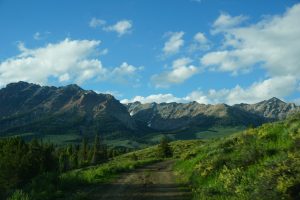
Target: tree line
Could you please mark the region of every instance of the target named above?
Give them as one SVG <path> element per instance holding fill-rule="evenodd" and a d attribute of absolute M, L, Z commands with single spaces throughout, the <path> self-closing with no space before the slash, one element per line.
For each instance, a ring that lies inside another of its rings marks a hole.
<path fill-rule="evenodd" d="M 125 148 L 119 149 L 111 149 L 101 142 L 99 135 L 96 135 L 92 144 L 90 144 L 87 138 L 84 138 L 80 144 L 72 144 L 62 147 L 57 147 L 51 144 L 35 139 L 29 142 L 25 142 L 22 138 L 16 137 L 0 139 L 0 199 L 4 199 L 11 194 L 14 190 L 25 187 L 27 185 L 36 177 L 42 174 L 49 173 L 56 174 L 56 176 L 61 173 L 66 171 L 91 165 L 99 164 L 120 154 L 128 152 L 129 150 Z"/>

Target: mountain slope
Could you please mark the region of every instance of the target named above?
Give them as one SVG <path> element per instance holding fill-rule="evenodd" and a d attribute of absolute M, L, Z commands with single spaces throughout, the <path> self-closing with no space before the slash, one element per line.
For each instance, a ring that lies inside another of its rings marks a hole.
<path fill-rule="evenodd" d="M 195 148 L 187 149 L 183 155 L 175 168 L 185 181 L 191 184 L 196 199 L 222 199 L 267 199 L 300 199 L 300 115 L 298 114 L 283 121 L 264 124 L 256 129 L 250 128 L 240 133 L 234 134 L 228 137 L 216 140 L 211 140 Z"/>
<path fill-rule="evenodd" d="M 98 94 L 92 91 L 87 91 L 82 89 L 76 85 L 70 85 L 63 87 L 42 87 L 38 85 L 22 82 L 10 84 L 6 87 L 0 90 L 0 122 L 1 128 L 0 133 L 29 132 L 45 132 L 50 133 L 75 132 L 79 134 L 94 134 L 99 131 L 103 132 L 126 131 L 131 131 L 136 129 L 135 123 L 131 118 L 126 109 L 121 103 L 112 96 L 107 94 Z"/>

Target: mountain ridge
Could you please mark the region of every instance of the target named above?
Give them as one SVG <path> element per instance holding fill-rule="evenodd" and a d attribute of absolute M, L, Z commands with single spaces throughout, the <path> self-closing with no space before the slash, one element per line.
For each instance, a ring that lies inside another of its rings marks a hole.
<path fill-rule="evenodd" d="M 97 127 L 99 122 L 100 123 L 113 121 L 117 125 L 122 127 L 117 128 L 113 131 L 118 131 L 119 128 L 133 130 L 137 128 L 134 122 L 123 105 L 111 95 L 107 94 L 98 94 L 90 90 L 84 90 L 75 84 L 61 87 L 57 87 L 41 86 L 34 84 L 23 82 L 9 84 L 0 90 L 0 118 L 1 132 L 10 132 L 11 129 L 16 129 L 20 131 L 30 131 L 32 124 L 41 123 L 43 119 L 50 120 L 54 127 L 62 127 L 71 123 L 75 126 L 78 132 L 83 132 L 79 129 L 85 129 L 85 132 L 99 131 Z M 52 129 L 48 125 L 47 128 Z M 90 126 L 88 130 L 86 126 Z M 82 125 L 86 128 L 81 128 Z M 101 126 L 105 128 L 102 123 Z M 33 131 L 40 131 L 33 129 Z"/>
<path fill-rule="evenodd" d="M 202 104 L 197 102 L 183 103 L 178 103 L 174 102 L 168 103 L 147 103 L 143 104 L 140 102 L 135 102 L 126 104 L 128 110 L 133 118 L 145 122 L 153 128 L 161 130 L 172 130 L 171 126 L 165 126 L 167 123 L 172 121 L 174 124 L 174 119 L 177 119 L 174 126 L 188 126 L 189 123 L 199 123 L 199 117 L 203 116 L 211 117 L 210 120 L 203 122 L 208 123 L 215 119 L 222 123 L 217 123 L 214 125 L 245 125 L 243 126 L 252 125 L 256 126 L 266 122 L 281 120 L 294 113 L 300 111 L 300 107 L 295 105 L 294 103 L 287 103 L 275 97 L 272 98 L 253 104 L 244 104 L 246 103 L 236 104 L 231 106 L 226 104 Z M 188 118 L 191 120 L 183 124 L 178 123 L 180 118 Z"/>
<path fill-rule="evenodd" d="M 266 122 L 280 120 L 295 112 L 300 111 L 300 107 L 292 103 L 286 103 L 275 97 L 255 104 L 236 104 L 231 106 L 226 104 L 202 104 L 194 101 L 187 103 L 148 103 L 144 104 L 137 102 L 126 104 L 122 104 L 110 94 L 99 94 L 91 90 L 85 90 L 75 84 L 60 87 L 48 86 L 41 86 L 34 83 L 21 82 L 11 83 L 0 90 L 0 135 L 13 135 L 17 133 L 23 133 L 32 132 L 40 134 L 51 134 L 74 133 L 78 135 L 93 135 L 97 133 L 101 133 L 110 135 L 118 132 L 118 137 L 124 135 L 135 135 L 139 132 L 141 135 L 153 132 L 160 132 L 194 130 L 199 130 L 215 126 L 257 126 Z"/>

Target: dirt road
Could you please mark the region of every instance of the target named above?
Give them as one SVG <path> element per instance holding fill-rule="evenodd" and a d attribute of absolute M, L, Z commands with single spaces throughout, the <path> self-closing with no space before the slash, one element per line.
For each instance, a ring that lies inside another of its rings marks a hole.
<path fill-rule="evenodd" d="M 90 198 L 97 200 L 191 200 L 191 194 L 187 187 L 176 183 L 175 177 L 173 173 L 172 168 L 173 161 L 164 161 L 159 163 L 158 163 L 147 166 L 122 175 L 121 178 L 114 183 L 100 186 L 90 191 Z"/>

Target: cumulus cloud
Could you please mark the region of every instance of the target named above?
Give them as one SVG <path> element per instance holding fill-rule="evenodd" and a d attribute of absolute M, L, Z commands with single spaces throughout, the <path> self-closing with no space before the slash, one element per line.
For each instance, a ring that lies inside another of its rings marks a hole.
<path fill-rule="evenodd" d="M 297 87 L 296 80 L 293 76 L 279 76 L 277 77 L 270 78 L 263 81 L 253 83 L 250 87 L 244 88 L 238 85 L 233 88 L 229 89 L 224 88 L 219 90 L 211 89 L 206 92 L 200 90 L 196 90 L 187 95 L 183 97 L 177 97 L 172 94 L 162 94 L 150 95 L 145 97 L 137 96 L 131 99 L 125 99 L 121 102 L 128 103 L 138 101 L 145 103 L 155 102 L 159 103 L 164 102 L 186 102 L 197 101 L 198 103 L 211 104 L 226 103 L 230 105 L 241 103 L 254 103 L 274 97 L 283 98 L 287 95 L 291 94 L 295 89 Z"/>
<path fill-rule="evenodd" d="M 193 65 L 191 65 L 192 61 L 190 58 L 185 57 L 176 60 L 173 62 L 172 67 L 170 71 L 166 71 L 160 74 L 156 74 L 151 77 L 152 82 L 153 82 L 156 87 L 166 88 L 174 84 L 178 84 L 182 83 L 197 73 L 198 73 L 198 68 Z"/>
<path fill-rule="evenodd" d="M 300 26 L 297 25 L 300 18 L 300 3 L 287 10 L 283 15 L 281 15 L 268 17 L 255 24 L 247 26 L 236 26 L 242 21 L 241 16 L 236 17 L 224 17 L 218 18 L 214 24 L 217 27 L 222 27 L 222 32 L 224 39 L 223 47 L 230 47 L 223 50 L 209 52 L 201 58 L 201 63 L 208 68 L 215 70 L 231 72 L 234 74 L 238 74 L 240 72 L 249 72 L 255 66 L 259 65 L 265 68 L 270 76 L 292 75 L 299 76 L 300 74 Z M 222 25 L 221 21 L 224 21 L 224 25 Z"/>
<path fill-rule="evenodd" d="M 248 19 L 248 17 L 241 15 L 233 17 L 226 13 L 221 13 L 218 18 L 217 18 L 213 24 L 213 28 L 214 28 L 212 31 L 213 34 L 223 30 L 225 29 L 232 28 L 239 25 L 243 22 Z"/>
<path fill-rule="evenodd" d="M 280 76 L 276 77 L 270 78 L 260 82 L 254 82 L 251 86 L 247 88 L 243 88 L 238 85 L 231 89 L 226 89 L 216 90 L 212 89 L 205 93 L 201 91 L 195 91 L 185 97 L 185 100 L 192 101 L 196 101 L 200 103 L 209 103 L 213 104 L 220 103 L 226 103 L 231 105 L 238 103 L 254 103 L 274 97 L 282 98 L 290 94 L 295 90 L 296 84 L 296 79 L 292 76 Z"/>
<path fill-rule="evenodd" d="M 131 99 L 125 99 L 121 100 L 121 103 L 127 104 L 129 103 L 138 101 L 142 103 L 150 103 L 154 102 L 158 103 L 167 102 L 167 103 L 174 102 L 180 102 L 183 100 L 180 98 L 176 97 L 172 94 L 155 94 L 144 97 L 142 96 L 137 96 Z"/>
<path fill-rule="evenodd" d="M 203 34 L 205 33 L 199 32 L 195 34 L 194 39 L 196 41 L 201 44 L 207 43 L 208 40 L 207 39 L 205 35 Z"/>
<path fill-rule="evenodd" d="M 191 52 L 195 52 L 193 51 L 199 50 L 206 51 L 210 49 L 210 43 L 208 39 L 207 38 L 204 33 L 200 32 L 199 32 L 195 34 L 193 39 L 193 43 L 189 46 L 189 51 Z"/>
<path fill-rule="evenodd" d="M 164 54 L 166 55 L 170 55 L 178 53 L 180 49 L 184 44 L 184 40 L 181 38 L 184 36 L 184 32 L 180 31 L 182 32 L 176 32 L 168 33 L 169 38 L 168 39 L 165 43 L 163 49 Z"/>
<path fill-rule="evenodd" d="M 100 27 L 106 24 L 106 21 L 104 20 L 93 17 L 90 21 L 89 24 L 89 26 L 93 28 Z"/>
<path fill-rule="evenodd" d="M 104 27 L 104 29 L 103 30 L 111 32 L 115 32 L 118 33 L 118 36 L 124 36 L 122 35 L 127 34 L 131 32 L 132 30 L 133 25 L 132 21 L 128 20 L 120 20 L 122 21 L 118 21 L 116 24 L 109 26 Z"/>
<path fill-rule="evenodd" d="M 137 67 L 134 66 L 127 63 L 128 62 L 123 62 L 120 66 L 113 69 L 110 74 L 112 80 L 123 83 L 126 83 L 130 81 L 128 80 L 131 80 L 135 82 L 139 82 L 140 80 L 138 73 L 138 72 L 143 70 L 144 68 L 143 66 Z"/>
<path fill-rule="evenodd" d="M 32 49 L 27 48 L 23 43 L 19 43 L 18 47 L 20 51 L 20 54 L 14 57 L 9 58 L 0 63 L 0 88 L 10 82 L 25 81 L 32 82 L 42 84 L 42 85 L 47 84 L 49 79 L 54 79 L 60 82 L 64 82 L 68 81 L 80 84 L 88 80 L 106 80 L 117 74 L 119 78 L 127 74 L 135 74 L 134 66 L 124 64 L 114 69 L 109 70 L 103 66 L 101 61 L 96 56 L 98 53 L 98 46 L 100 45 L 100 41 L 96 40 L 70 40 L 69 38 L 57 43 L 51 43 L 43 47 Z M 123 74 L 122 71 L 126 71 Z"/>

